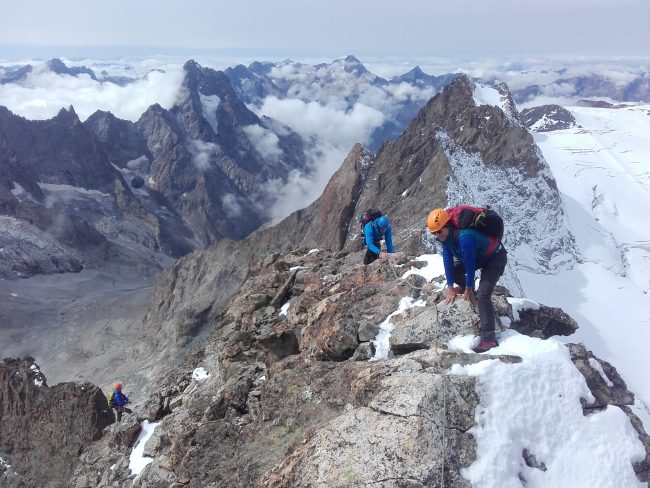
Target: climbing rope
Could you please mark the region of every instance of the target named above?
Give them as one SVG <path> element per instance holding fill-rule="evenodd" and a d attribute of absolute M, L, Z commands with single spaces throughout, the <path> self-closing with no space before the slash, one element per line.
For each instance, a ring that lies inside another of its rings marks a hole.
<path fill-rule="evenodd" d="M 436 363 L 442 373 L 443 383 L 442 387 L 443 399 L 443 405 L 442 416 L 443 420 L 442 431 L 442 456 L 440 478 L 440 488 L 445 488 L 445 464 L 447 447 L 448 443 L 447 430 L 447 392 L 448 382 L 447 371 L 441 367 L 440 361 L 437 356 Z M 435 354 L 438 354 L 437 350 Z"/>
<path fill-rule="evenodd" d="M 421 290 L 424 288 L 422 287 L 417 287 L 411 284 L 405 279 L 397 275 L 397 274 L 390 260 L 387 260 L 386 262 L 390 268 L 393 274 L 397 280 L 405 282 L 408 286 L 415 290 Z"/>

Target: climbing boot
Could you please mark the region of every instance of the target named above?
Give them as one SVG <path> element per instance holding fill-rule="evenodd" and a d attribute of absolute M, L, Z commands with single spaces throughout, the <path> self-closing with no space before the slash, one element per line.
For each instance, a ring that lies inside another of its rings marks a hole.
<path fill-rule="evenodd" d="M 498 342 L 494 341 L 487 341 L 483 340 L 479 345 L 472 349 L 476 353 L 483 353 L 493 348 L 498 346 Z"/>

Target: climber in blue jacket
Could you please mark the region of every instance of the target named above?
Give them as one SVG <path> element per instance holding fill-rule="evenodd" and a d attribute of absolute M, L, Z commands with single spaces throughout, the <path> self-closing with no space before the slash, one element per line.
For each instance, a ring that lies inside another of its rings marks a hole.
<path fill-rule="evenodd" d="M 366 265 L 371 263 L 377 259 L 386 260 L 388 257 L 387 253 L 393 252 L 392 232 L 389 220 L 387 216 L 383 215 L 376 219 L 365 224 L 364 229 L 364 237 L 367 248 L 363 263 Z M 387 252 L 381 252 L 381 241 L 384 238 Z"/>
<path fill-rule="evenodd" d="M 116 410 L 116 414 L 117 420 L 119 423 L 124 412 L 129 413 L 133 412 L 125 406 L 130 403 L 130 402 L 127 396 L 122 393 L 122 384 L 117 382 L 114 386 L 114 389 L 109 399 L 109 406 Z"/>
<path fill-rule="evenodd" d="M 452 303 L 459 294 L 473 305 L 478 304 L 481 333 L 481 343 L 472 350 L 479 354 L 498 346 L 495 330 L 495 312 L 491 297 L 498 280 L 504 272 L 507 262 L 507 253 L 500 240 L 472 228 L 460 229 L 454 225 L 449 214 L 443 209 L 436 209 L 430 213 L 427 223 L 428 228 L 442 243 L 442 254 L 448 290 L 446 303 Z M 481 269 L 481 277 L 477 293 L 474 294 L 475 273 L 477 269 Z M 454 283 L 460 286 L 455 288 Z"/>

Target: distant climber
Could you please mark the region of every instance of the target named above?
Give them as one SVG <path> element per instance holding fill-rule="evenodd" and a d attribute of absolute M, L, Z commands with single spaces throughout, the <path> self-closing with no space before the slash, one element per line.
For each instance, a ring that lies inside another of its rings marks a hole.
<path fill-rule="evenodd" d="M 114 409 L 115 408 L 117 421 L 121 421 L 122 414 L 125 412 L 128 413 L 132 413 L 132 411 L 125 406 L 130 403 L 128 397 L 122 393 L 122 384 L 117 383 L 114 385 L 114 389 L 109 399 L 109 406 Z"/>
<path fill-rule="evenodd" d="M 387 253 L 393 253 L 392 231 L 388 217 L 379 213 L 379 217 L 371 218 L 363 225 L 363 230 L 364 238 L 367 249 L 363 262 L 366 266 L 378 259 L 385 260 L 389 259 Z M 387 252 L 381 252 L 381 240 L 385 239 L 386 248 Z M 376 209 L 369 209 L 364 213 L 372 216 L 370 211 Z"/>
<path fill-rule="evenodd" d="M 427 227 L 443 245 L 442 253 L 448 290 L 448 294 L 445 303 L 452 303 L 459 294 L 473 305 L 478 301 L 478 309 L 480 318 L 481 342 L 474 348 L 474 352 L 481 353 L 498 346 L 495 331 L 495 312 L 491 297 L 498 280 L 503 274 L 507 261 L 507 253 L 500 239 L 471 227 L 459 228 L 451 217 L 452 209 L 446 210 L 439 208 L 430 213 L 427 220 Z M 481 269 L 481 276 L 478 290 L 475 296 L 474 289 L 475 273 L 476 269 Z"/>

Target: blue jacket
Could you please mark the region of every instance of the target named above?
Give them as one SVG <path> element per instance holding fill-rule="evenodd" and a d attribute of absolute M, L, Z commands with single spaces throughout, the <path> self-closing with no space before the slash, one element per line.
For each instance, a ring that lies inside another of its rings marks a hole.
<path fill-rule="evenodd" d="M 465 268 L 466 273 L 465 288 L 474 288 L 475 274 L 476 270 L 482 267 L 490 256 L 499 248 L 498 241 L 475 229 L 470 228 L 460 229 L 452 228 L 447 239 L 443 242 L 442 253 L 446 278 L 448 286 L 453 286 L 454 282 L 454 257 L 462 262 Z"/>
<path fill-rule="evenodd" d="M 120 391 L 114 391 L 113 396 L 113 400 L 114 404 L 116 407 L 123 406 L 129 403 L 128 397 L 125 395 Z"/>
<path fill-rule="evenodd" d="M 364 236 L 366 245 L 370 251 L 378 255 L 380 254 L 381 250 L 379 246 L 382 238 L 385 238 L 386 248 L 389 253 L 393 253 L 392 230 L 389 222 L 386 232 L 383 236 L 374 222 L 367 222 L 364 227 Z"/>

